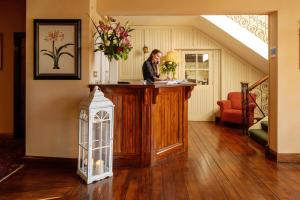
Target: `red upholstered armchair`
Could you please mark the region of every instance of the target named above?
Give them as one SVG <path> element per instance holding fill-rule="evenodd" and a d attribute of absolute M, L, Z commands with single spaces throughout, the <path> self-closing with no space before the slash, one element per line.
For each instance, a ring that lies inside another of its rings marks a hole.
<path fill-rule="evenodd" d="M 241 92 L 230 92 L 228 95 L 228 100 L 221 100 L 216 103 L 220 106 L 220 118 L 221 122 L 229 122 L 239 124 L 243 123 L 242 122 L 242 106 L 241 101 L 242 95 L 241 97 Z M 249 125 L 250 127 L 253 123 L 254 117 L 254 110 L 256 106 L 251 97 L 249 97 L 249 113 L 248 111 L 249 117 Z M 256 95 L 252 92 L 251 95 L 254 99 L 256 99 Z"/>

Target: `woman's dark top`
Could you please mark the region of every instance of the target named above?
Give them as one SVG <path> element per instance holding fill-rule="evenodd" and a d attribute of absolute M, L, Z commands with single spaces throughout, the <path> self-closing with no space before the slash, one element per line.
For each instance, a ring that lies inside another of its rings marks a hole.
<path fill-rule="evenodd" d="M 151 60 L 146 60 L 144 63 L 142 68 L 144 80 L 152 82 L 154 82 L 155 78 L 159 78 L 158 72 L 156 70 L 155 64 L 150 61 Z"/>

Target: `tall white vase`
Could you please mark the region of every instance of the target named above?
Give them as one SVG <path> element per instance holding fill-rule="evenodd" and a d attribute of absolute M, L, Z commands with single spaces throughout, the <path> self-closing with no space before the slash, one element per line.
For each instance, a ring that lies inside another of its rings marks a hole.
<path fill-rule="evenodd" d="M 117 83 L 119 78 L 118 73 L 118 61 L 117 61 L 113 59 L 111 59 L 113 60 L 109 62 L 109 83 L 113 83 L 111 84 Z"/>
<path fill-rule="evenodd" d="M 103 84 L 109 83 L 109 61 L 106 55 L 105 56 L 103 52 L 99 53 L 100 58 L 99 61 L 99 65 L 98 65 L 100 69 L 99 70 L 100 74 L 99 72 L 99 82 Z"/>
<path fill-rule="evenodd" d="M 107 56 L 102 52 L 101 52 L 99 56 L 100 56 L 100 71 L 99 69 L 100 75 L 100 80 L 99 82 L 103 84 L 117 83 L 118 81 L 119 76 L 118 75 L 118 62 L 115 60 L 109 61 Z"/>

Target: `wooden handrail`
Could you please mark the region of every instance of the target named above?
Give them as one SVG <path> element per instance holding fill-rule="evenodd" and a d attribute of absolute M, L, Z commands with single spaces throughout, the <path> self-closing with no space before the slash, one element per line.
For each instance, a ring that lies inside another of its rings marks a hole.
<path fill-rule="evenodd" d="M 253 85 L 249 86 L 248 90 L 251 91 L 259 85 L 261 84 L 268 79 L 269 79 L 269 75 L 266 75 L 266 76 L 254 83 Z"/>

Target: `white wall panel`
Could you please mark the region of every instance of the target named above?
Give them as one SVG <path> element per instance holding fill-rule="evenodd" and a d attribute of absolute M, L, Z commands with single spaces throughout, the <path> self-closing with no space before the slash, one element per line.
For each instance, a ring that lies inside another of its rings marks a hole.
<path fill-rule="evenodd" d="M 240 58 L 232 53 L 225 49 L 223 49 L 222 53 L 221 82 L 222 80 L 221 95 L 222 99 L 226 99 L 227 98 L 227 94 L 232 91 L 239 91 L 241 90 L 240 81 L 249 82 L 249 86 L 250 85 L 265 76 L 265 74 L 254 67 L 250 65 Z"/>
<path fill-rule="evenodd" d="M 213 98 L 211 86 L 196 86 L 193 91 L 192 93 L 193 93 L 190 99 L 189 100 L 189 105 L 188 110 L 189 108 L 188 115 L 188 120 L 193 121 L 213 121 L 214 119 L 214 112 L 212 108 L 213 106 Z"/>
<path fill-rule="evenodd" d="M 155 47 L 164 53 L 174 49 L 180 52 L 186 50 L 213 50 L 213 60 L 214 64 L 213 75 L 214 84 L 213 95 L 210 101 L 213 101 L 213 113 L 218 112 L 217 100 L 227 98 L 227 94 L 232 91 L 240 91 L 240 81 L 246 81 L 251 84 L 263 77 L 265 74 L 236 55 L 197 29 L 193 27 L 146 26 L 136 26 L 134 31 L 132 32 L 134 48 L 130 54 L 128 60 L 120 62 L 120 80 L 142 80 L 142 74 L 141 69 L 144 61 Z M 207 102 L 208 98 L 204 99 L 195 92 L 193 92 L 191 98 L 197 98 L 198 105 L 191 105 L 190 108 L 196 107 L 204 110 L 204 113 L 209 113 L 205 107 L 211 103 Z M 182 68 L 181 64 L 179 64 L 177 72 L 177 78 L 184 79 L 181 74 Z M 148 46 L 150 52 L 145 54 L 141 51 L 144 45 Z M 193 116 L 189 116 L 189 118 L 194 118 Z"/>
<path fill-rule="evenodd" d="M 220 99 L 221 95 L 221 88 L 220 90 L 221 82 L 221 58 L 221 51 L 219 50 L 213 50 L 213 61 L 214 65 L 213 70 L 213 82 L 214 80 L 213 87 L 213 96 L 214 108 L 213 106 L 214 113 L 217 113 L 219 110 L 219 106 L 215 103 Z"/>
<path fill-rule="evenodd" d="M 171 39 L 171 28 L 167 27 L 152 27 L 154 28 L 150 28 L 146 31 L 146 35 L 147 41 L 146 39 L 146 44 L 149 48 L 149 53 L 154 49 L 158 49 L 164 53 L 165 53 L 168 51 L 172 50 Z"/>
<path fill-rule="evenodd" d="M 191 49 L 193 48 L 194 38 L 194 30 L 190 27 L 184 27 L 180 28 L 180 27 L 178 28 L 172 28 L 172 45 L 173 49 Z"/>
<path fill-rule="evenodd" d="M 145 30 L 134 27 L 135 29 L 134 31 L 130 33 L 132 42 L 133 48 L 129 54 L 128 60 L 124 61 L 119 61 L 119 80 L 141 80 L 143 79 L 142 72 L 142 65 L 145 59 L 144 53 L 143 50 L 145 39 Z"/>
<path fill-rule="evenodd" d="M 221 47 L 221 46 L 217 44 L 214 40 L 211 39 L 207 36 L 197 29 L 193 29 L 194 31 L 194 35 L 193 48 L 196 49 L 220 49 Z"/>

